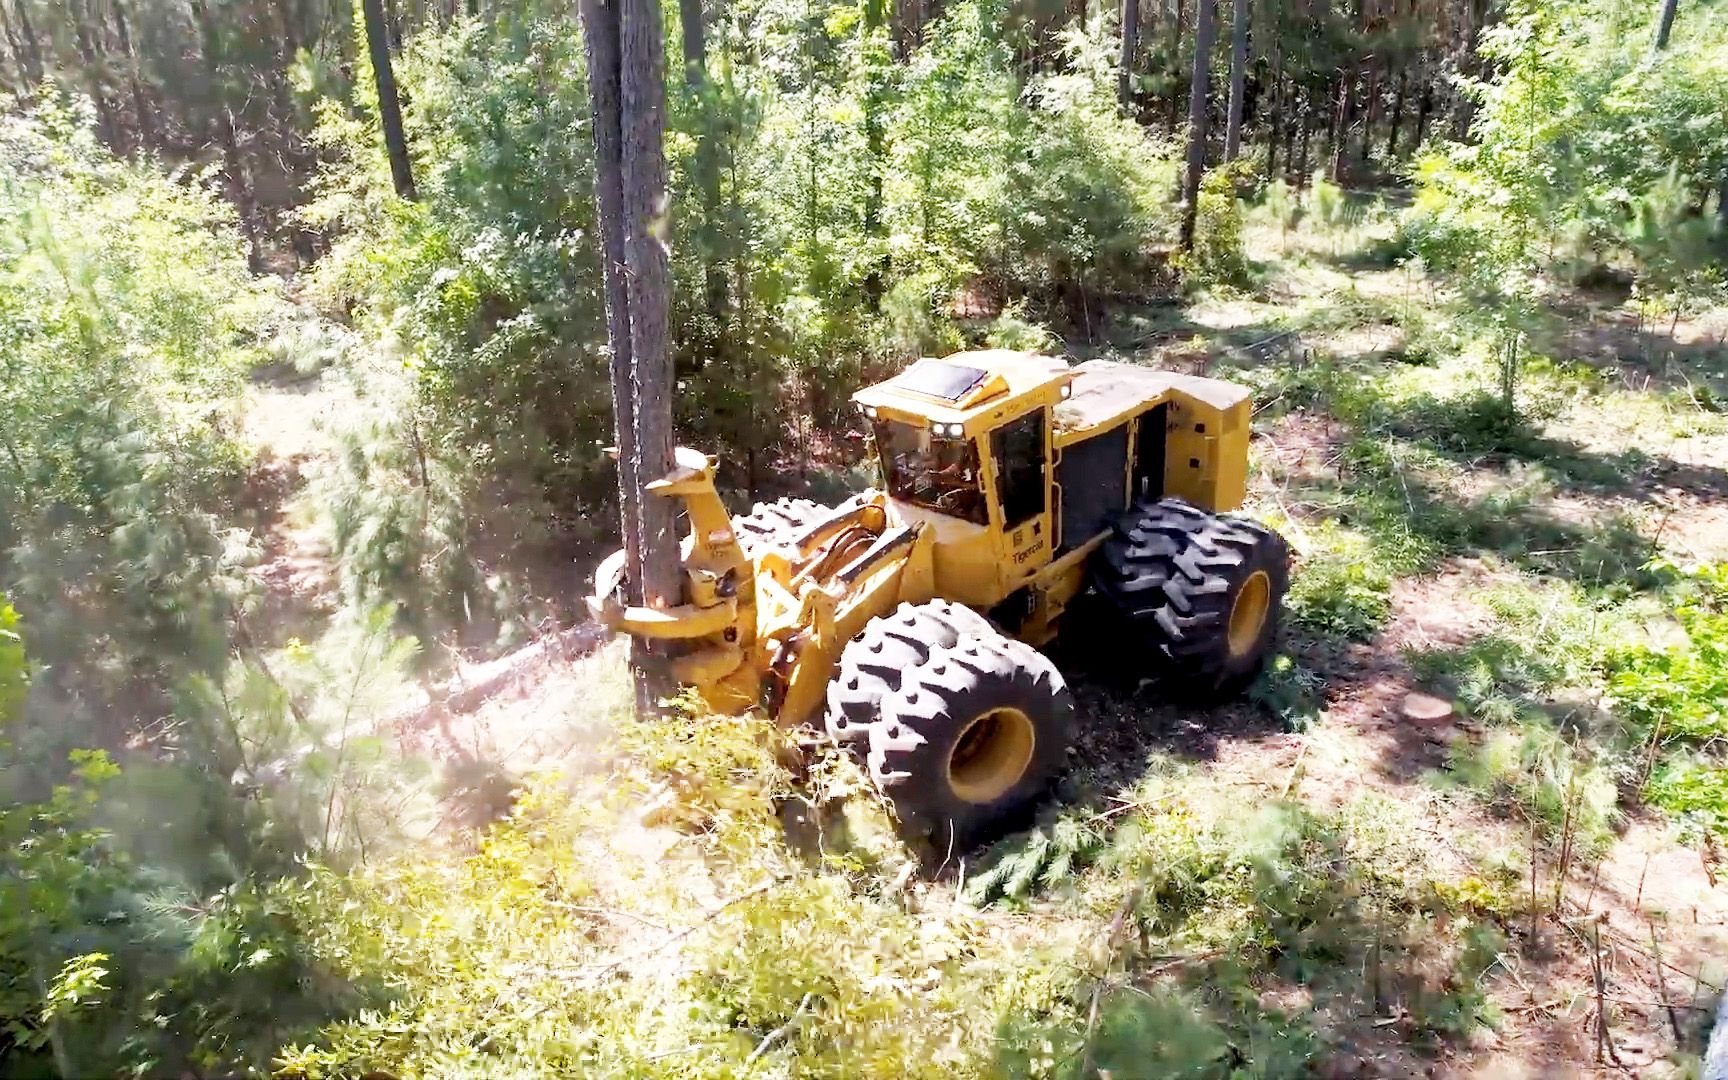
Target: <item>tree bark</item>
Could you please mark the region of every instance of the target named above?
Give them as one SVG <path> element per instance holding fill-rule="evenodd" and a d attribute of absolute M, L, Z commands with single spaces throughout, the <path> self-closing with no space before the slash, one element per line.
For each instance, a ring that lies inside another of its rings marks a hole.
<path fill-rule="evenodd" d="M 1419 150 L 1425 140 L 1433 106 L 1433 84 L 1431 74 L 1425 69 L 1421 76 L 1422 90 L 1418 105 L 1416 126 L 1411 151 Z"/>
<path fill-rule="evenodd" d="M 1132 115 L 1133 97 L 1132 93 L 1134 61 L 1137 53 L 1139 25 L 1139 0 L 1121 0 L 1120 47 L 1118 82 L 1118 93 L 1120 105 L 1125 112 Z"/>
<path fill-rule="evenodd" d="M 609 377 L 613 410 L 619 486 L 620 531 L 627 556 L 627 576 L 632 600 L 640 601 L 641 553 L 639 505 L 642 495 L 636 471 L 635 427 L 635 393 L 633 383 L 622 183 L 622 140 L 619 75 L 619 32 L 614 0 L 581 0 L 580 12 L 586 46 L 596 165 L 595 198 L 609 345 Z"/>
<path fill-rule="evenodd" d="M 1677 14 L 1678 0 L 1661 0 L 1661 4 L 1657 26 L 1651 50 L 1652 55 L 1667 49 L 1673 25 Z"/>
<path fill-rule="evenodd" d="M 88 80 L 89 90 L 98 114 L 99 132 L 101 139 L 118 152 L 123 149 L 120 143 L 120 128 L 104 87 L 104 66 L 95 46 L 96 36 L 93 32 L 86 0 L 70 0 L 69 13 L 73 23 L 75 43 Z"/>
<path fill-rule="evenodd" d="M 142 146 L 147 151 L 153 152 L 159 147 L 159 137 L 156 127 L 154 111 L 143 89 L 139 68 L 139 61 L 130 36 L 124 0 L 113 0 L 113 9 L 119 44 L 128 66 L 128 77 Z"/>
<path fill-rule="evenodd" d="M 1194 245 L 1200 184 L 1205 170 L 1207 142 L 1207 112 L 1210 72 L 1209 63 L 1213 40 L 1216 0 L 1196 0 L 1195 13 L 1194 56 L 1189 98 L 1188 119 L 1189 126 L 1181 242 L 1183 251 L 1191 251 Z"/>
<path fill-rule="evenodd" d="M 1394 97 L 1393 108 L 1389 123 L 1389 131 L 1386 147 L 1387 159 L 1395 159 L 1399 133 L 1402 123 L 1405 106 L 1408 77 L 1406 72 L 1400 72 Z"/>
<path fill-rule="evenodd" d="M 4 35 L 17 72 L 17 88 L 21 94 L 27 96 L 33 84 L 28 73 L 28 64 L 23 46 L 13 25 L 4 2 L 0 0 L 0 32 Z"/>
<path fill-rule="evenodd" d="M 24 58 L 26 65 L 26 71 L 33 86 L 41 82 L 44 72 L 40 44 L 28 11 L 28 0 L 17 0 L 15 11 L 19 30 L 24 47 Z"/>
<path fill-rule="evenodd" d="M 403 125 L 398 92 L 393 70 L 388 34 L 382 0 L 362 0 L 362 10 L 368 49 L 379 105 L 379 118 L 395 190 L 401 198 L 412 201 L 417 198 Z"/>
<path fill-rule="evenodd" d="M 668 499 L 646 496 L 641 485 L 670 473 L 673 463 L 672 400 L 674 385 L 669 337 L 670 289 L 666 237 L 669 231 L 663 143 L 665 101 L 662 16 L 656 0 L 581 0 L 588 48 L 597 158 L 596 197 L 601 229 L 612 365 L 614 409 L 619 439 L 621 512 L 632 589 L 644 605 L 662 608 L 680 603 L 682 591 L 673 503 Z M 640 641 L 633 643 L 637 674 L 638 706 L 646 712 L 670 689 L 665 674 Z"/>
<path fill-rule="evenodd" d="M 1343 183 L 1345 176 L 1345 163 L 1347 155 L 1349 131 L 1356 111 L 1356 94 L 1359 71 L 1353 60 L 1346 72 L 1339 81 L 1337 93 L 1337 108 L 1332 128 L 1331 137 L 1329 176 L 1334 183 Z"/>
<path fill-rule="evenodd" d="M 1169 29 L 1169 63 L 1172 76 L 1172 85 L 1168 109 L 1168 129 L 1174 136 L 1180 115 L 1181 94 L 1176 88 L 1181 84 L 1174 76 L 1180 72 L 1180 54 L 1182 42 L 1183 16 L 1183 0 L 1172 0 L 1171 17 Z"/>
<path fill-rule="evenodd" d="M 725 272 L 716 254 L 720 196 L 720 169 L 714 138 L 714 125 L 703 92 L 706 85 L 706 38 L 702 0 L 678 0 L 685 83 L 693 98 L 701 121 L 691 165 L 692 176 L 701 204 L 701 216 L 696 232 L 704 280 L 704 309 L 710 325 L 701 333 L 695 361 L 699 370 L 714 350 L 722 327 L 726 322 L 727 285 Z"/>
<path fill-rule="evenodd" d="M 672 399 L 675 388 L 669 338 L 670 288 L 668 262 L 669 210 L 663 149 L 664 95 L 662 14 L 657 0 L 619 0 L 621 29 L 620 81 L 623 143 L 622 170 L 636 428 L 637 479 L 655 480 L 672 472 L 674 460 Z M 671 499 L 655 497 L 640 501 L 643 603 L 651 607 L 669 607 L 681 602 L 682 580 L 675 526 L 675 507 Z M 651 673 L 648 686 L 668 693 L 672 688 Z"/>
<path fill-rule="evenodd" d="M 1283 54 L 1281 38 L 1281 25 L 1274 24 L 1272 31 L 1274 58 L 1272 81 L 1272 99 L 1268 119 L 1268 155 L 1266 176 L 1269 181 L 1277 179 L 1279 174 L 1277 166 L 1280 142 L 1286 138 L 1285 108 L 1286 88 L 1283 70 Z"/>
<path fill-rule="evenodd" d="M 1378 68 L 1370 59 L 1367 77 L 1367 85 L 1363 105 L 1363 129 L 1359 152 L 1359 161 L 1365 166 L 1370 161 L 1373 142 L 1373 126 L 1378 118 L 1378 109 L 1381 91 Z"/>
<path fill-rule="evenodd" d="M 1245 75 L 1247 58 L 1249 27 L 1250 0 L 1232 0 L 1233 14 L 1231 65 L 1227 125 L 1224 152 L 1225 161 L 1234 161 L 1239 153 L 1245 101 L 1246 83 Z"/>

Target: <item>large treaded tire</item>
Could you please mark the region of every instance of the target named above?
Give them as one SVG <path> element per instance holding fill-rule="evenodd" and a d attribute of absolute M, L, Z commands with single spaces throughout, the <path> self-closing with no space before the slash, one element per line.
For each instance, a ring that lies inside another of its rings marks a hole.
<path fill-rule="evenodd" d="M 755 504 L 750 514 L 734 518 L 732 524 L 734 533 L 747 558 L 753 558 L 761 551 L 772 547 L 789 544 L 800 534 L 833 512 L 835 508 L 827 507 L 808 499 L 782 498 L 772 502 Z"/>
<path fill-rule="evenodd" d="M 895 612 L 872 620 L 843 650 L 838 672 L 828 686 L 825 725 L 830 738 L 863 756 L 868 753 L 870 728 L 880 719 L 883 698 L 901 688 L 905 673 L 928 661 L 934 649 L 951 648 L 964 637 L 996 633 L 987 620 L 969 607 L 945 601 L 935 601 L 920 605 L 902 603 Z"/>
<path fill-rule="evenodd" d="M 932 649 L 927 660 L 905 672 L 901 687 L 883 699 L 880 719 L 870 729 L 869 771 L 878 788 L 892 805 L 903 835 L 915 843 L 928 842 L 930 852 L 962 849 L 1035 802 L 1064 768 L 1073 733 L 1074 702 L 1060 673 L 1041 652 L 992 630 Z"/>
<path fill-rule="evenodd" d="M 1216 700 L 1240 691 L 1259 673 L 1276 641 L 1288 579 L 1288 545 L 1278 533 L 1255 521 L 1239 515 L 1209 513 L 1178 498 L 1139 502 L 1117 517 L 1094 562 L 1094 586 L 1101 597 L 1137 631 L 1168 667 L 1176 686 L 1192 699 Z M 1261 612 L 1257 623 L 1251 617 L 1255 608 Z"/>

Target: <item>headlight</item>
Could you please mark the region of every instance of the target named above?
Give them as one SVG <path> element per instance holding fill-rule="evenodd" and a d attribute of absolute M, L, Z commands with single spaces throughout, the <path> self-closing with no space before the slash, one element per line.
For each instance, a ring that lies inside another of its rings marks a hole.
<path fill-rule="evenodd" d="M 866 405 L 862 407 L 864 413 L 867 418 L 874 420 L 878 417 L 878 410 L 873 406 Z"/>
<path fill-rule="evenodd" d="M 1063 399 L 1067 399 L 1071 397 L 1072 391 L 1072 385 L 1064 383 L 1060 389 L 1060 397 Z"/>
<path fill-rule="evenodd" d="M 947 434 L 951 437 L 957 438 L 963 435 L 964 430 L 961 424 L 956 423 L 948 425 L 947 430 Z"/>

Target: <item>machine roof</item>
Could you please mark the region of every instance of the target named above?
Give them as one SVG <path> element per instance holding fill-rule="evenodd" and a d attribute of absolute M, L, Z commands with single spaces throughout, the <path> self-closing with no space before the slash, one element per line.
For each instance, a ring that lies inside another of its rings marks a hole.
<path fill-rule="evenodd" d="M 888 406 L 954 420 L 1000 404 L 1004 399 L 1026 395 L 1069 380 L 1071 370 L 1064 360 L 1030 353 L 998 349 L 961 352 L 941 358 L 923 358 L 899 375 L 858 392 L 853 399 L 860 405 Z"/>

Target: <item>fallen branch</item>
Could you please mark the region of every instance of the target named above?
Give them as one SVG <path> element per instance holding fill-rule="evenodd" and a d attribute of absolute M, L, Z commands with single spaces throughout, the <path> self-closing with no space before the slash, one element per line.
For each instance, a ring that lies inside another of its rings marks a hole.
<path fill-rule="evenodd" d="M 628 963 L 646 959 L 659 954 L 703 928 L 728 909 L 761 895 L 784 882 L 785 878 L 774 878 L 724 902 L 706 913 L 704 918 L 678 931 L 652 947 L 621 957 L 595 971 L 596 976 L 609 974 Z"/>
<path fill-rule="evenodd" d="M 1104 969 L 1095 980 L 1090 999 L 1082 1060 L 1078 1077 L 1083 1080 L 1094 1072 L 1094 1042 L 1102 993 L 1106 981 L 1105 976 L 1116 961 L 1119 951 L 1119 942 L 1128 919 L 1142 896 L 1143 885 L 1136 883 L 1128 892 L 1106 929 L 1104 942 L 1106 950 Z"/>
<path fill-rule="evenodd" d="M 745 1066 L 751 1066 L 766 1053 L 771 1047 L 791 1033 L 814 999 L 814 992 L 805 992 L 797 1008 L 787 1021 L 767 1034 L 758 1044 L 746 1060 Z"/>

